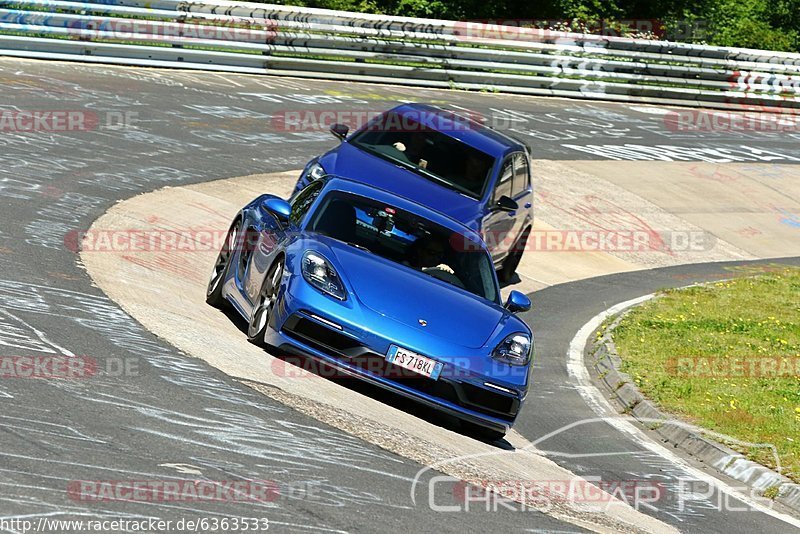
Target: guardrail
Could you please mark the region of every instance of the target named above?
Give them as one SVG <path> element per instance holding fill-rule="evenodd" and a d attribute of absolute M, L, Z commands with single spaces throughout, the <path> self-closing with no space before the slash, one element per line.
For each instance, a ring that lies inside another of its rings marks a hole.
<path fill-rule="evenodd" d="M 390 81 L 397 84 L 718 108 L 793 111 L 800 107 L 800 54 L 727 48 L 497 26 L 468 22 L 405 18 L 276 5 L 216 0 L 97 0 L 90 2 L 67 0 L 0 0 L 0 55 L 161 67 L 172 67 L 360 81 Z"/>

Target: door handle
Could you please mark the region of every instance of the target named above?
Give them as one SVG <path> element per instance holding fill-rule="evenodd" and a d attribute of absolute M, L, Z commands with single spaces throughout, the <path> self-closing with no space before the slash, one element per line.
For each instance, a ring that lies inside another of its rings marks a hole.
<path fill-rule="evenodd" d="M 525 208 L 531 208 L 532 204 L 529 202 L 525 204 Z"/>

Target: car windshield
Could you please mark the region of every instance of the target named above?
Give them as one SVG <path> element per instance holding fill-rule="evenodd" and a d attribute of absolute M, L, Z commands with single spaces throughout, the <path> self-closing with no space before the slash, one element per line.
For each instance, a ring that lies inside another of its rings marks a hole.
<path fill-rule="evenodd" d="M 308 227 L 310 231 L 322 234 L 416 270 L 491 301 L 498 302 L 498 291 L 492 265 L 485 247 L 467 236 L 452 231 L 414 214 L 374 200 L 342 192 L 334 191 L 325 196 Z"/>
<path fill-rule="evenodd" d="M 402 166 L 424 177 L 474 198 L 481 198 L 495 161 L 493 157 L 442 132 L 431 129 L 408 117 L 401 117 L 395 113 L 386 113 L 376 119 L 352 139 L 350 143 L 372 154 Z M 468 128 L 467 122 L 455 120 L 452 127 Z"/>

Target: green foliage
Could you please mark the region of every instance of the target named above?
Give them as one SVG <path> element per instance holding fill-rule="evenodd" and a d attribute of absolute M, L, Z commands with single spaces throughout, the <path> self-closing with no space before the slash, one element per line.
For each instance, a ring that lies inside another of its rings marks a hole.
<path fill-rule="evenodd" d="M 624 14 L 623 12 L 614 0 L 560 0 L 559 4 L 565 19 L 577 19 L 592 22 L 601 19 L 618 19 L 623 18 Z"/>
<path fill-rule="evenodd" d="M 715 45 L 790 51 L 798 51 L 798 31 L 800 31 L 800 19 L 798 13 L 800 9 L 800 0 L 714 0 L 709 19 L 710 43 Z"/>
<path fill-rule="evenodd" d="M 288 1 L 280 1 L 274 3 L 281 4 L 326 9 L 358 12 L 367 13 L 386 13 L 378 3 L 372 0 L 290 0 Z"/>
<path fill-rule="evenodd" d="M 435 18 L 443 18 L 454 15 L 451 10 L 456 6 L 446 1 L 434 0 L 399 0 L 392 11 L 397 14 L 404 14 L 405 16 Z"/>
<path fill-rule="evenodd" d="M 654 31 L 666 30 L 666 37 L 672 40 L 703 42 L 713 45 L 800 52 L 800 0 L 660 0 L 656 2 L 649 0 L 287 0 L 286 4 L 370 13 L 457 20 L 494 20 L 579 21 L 594 27 L 601 20 L 606 28 L 611 21 L 626 21 L 637 20 L 662 21 Z M 571 24 L 575 29 L 580 24 Z"/>

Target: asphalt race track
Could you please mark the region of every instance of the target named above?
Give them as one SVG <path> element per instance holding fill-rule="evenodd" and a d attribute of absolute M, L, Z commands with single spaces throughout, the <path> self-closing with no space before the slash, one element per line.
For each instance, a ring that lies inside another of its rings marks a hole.
<path fill-rule="evenodd" d="M 558 456 L 558 462 L 579 475 L 599 477 L 603 480 L 628 480 L 646 472 L 648 480 L 658 481 L 667 490 L 657 505 L 657 517 L 687 532 L 770 531 L 790 528 L 753 511 L 723 514 L 717 510 L 730 498 L 701 484 L 696 485 L 697 492 L 711 491 L 708 499 L 693 501 L 684 495 L 692 486 L 688 481 L 692 477 L 642 445 L 624 440 L 592 411 L 574 389 L 565 390 L 570 381 L 564 362 L 563 354 L 576 332 L 593 317 L 615 303 L 622 302 L 663 289 L 731 278 L 742 272 L 752 272 L 785 264 L 800 265 L 800 257 L 770 261 L 717 263 L 681 266 L 611 275 L 551 287 L 532 294 L 535 308 L 524 317 L 537 327 L 537 349 L 541 364 L 536 375 L 534 393 L 536 409 L 523 413 L 516 429 L 526 436 L 553 436 L 541 443 L 540 447 Z M 562 431 L 568 421 L 586 423 Z M 748 509 L 745 504 L 731 502 L 729 508 Z M 731 486 L 742 487 L 741 483 L 730 481 Z M 711 469 L 699 468 L 713 474 Z M 562 313 L 551 312 L 560 309 Z"/>
<path fill-rule="evenodd" d="M 86 380 L 0 380 L 0 518 L 106 519 L 139 518 L 266 517 L 277 531 L 555 531 L 580 531 L 580 516 L 568 522 L 537 511 L 507 509 L 436 512 L 428 501 L 410 501 L 410 484 L 423 466 L 312 419 L 252 390 L 202 361 L 188 357 L 144 329 L 95 287 L 64 239 L 72 232 L 85 230 L 117 201 L 160 188 L 297 168 L 335 142 L 325 131 L 286 131 L 275 125 L 273 115 L 307 109 L 383 110 L 400 101 L 429 101 L 461 106 L 513 124 L 522 112 L 526 119 L 523 135 L 538 159 L 648 159 L 648 148 L 662 160 L 794 164 L 800 161 L 799 134 L 676 132 L 664 127 L 663 116 L 643 107 L 364 85 L 2 59 L 0 63 L 0 107 L 4 110 L 80 110 L 97 122 L 84 131 L 0 132 L 0 356 L 81 355 L 95 359 L 105 372 Z M 714 263 L 633 272 L 552 286 L 533 294 L 534 310 L 527 315 L 537 337 L 537 369 L 531 396 L 515 429 L 531 441 L 553 431 L 554 437 L 539 445 L 553 461 L 579 475 L 619 481 L 638 479 L 657 480 L 668 491 L 655 510 L 642 511 L 684 532 L 785 532 L 798 525 L 737 503 L 742 511 L 720 510 L 718 494 L 687 503 L 676 499 L 676 486 L 686 473 L 604 423 L 594 422 L 561 432 L 565 424 L 596 417 L 571 384 L 565 365 L 566 347 L 583 324 L 610 305 L 663 288 L 722 278 L 742 264 Z M 269 480 L 275 498 L 257 502 L 125 502 L 81 499 L 80 481 L 141 481 L 169 478 L 216 481 Z M 435 505 L 458 503 L 459 486 L 439 484 Z M 438 473 L 427 471 L 422 483 L 433 484 Z"/>

